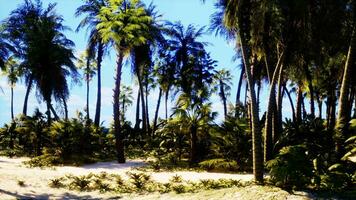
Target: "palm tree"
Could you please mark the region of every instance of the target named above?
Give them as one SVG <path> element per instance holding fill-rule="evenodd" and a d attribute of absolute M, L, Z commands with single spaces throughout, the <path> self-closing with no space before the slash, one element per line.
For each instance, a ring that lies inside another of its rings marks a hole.
<path fill-rule="evenodd" d="M 83 70 L 84 78 L 86 82 L 86 106 L 87 120 L 91 119 L 90 118 L 89 105 L 89 98 L 90 86 L 90 82 L 95 74 L 95 69 L 96 65 L 95 65 L 93 57 L 91 56 L 90 55 L 89 49 L 88 49 L 80 55 L 78 60 L 77 61 L 77 68 L 81 69 Z"/>
<path fill-rule="evenodd" d="M 125 163 L 124 150 L 124 146 L 123 141 L 124 137 L 121 133 L 120 116 L 120 105 L 118 97 L 120 96 L 121 80 L 121 76 L 124 58 L 129 55 L 134 47 L 142 45 L 147 41 L 148 35 L 148 27 L 151 22 L 151 17 L 147 15 L 144 7 L 140 4 L 138 0 L 110 0 L 107 7 L 103 7 L 100 11 L 98 17 L 101 22 L 97 26 L 98 29 L 104 43 L 112 42 L 117 53 L 117 63 L 115 81 L 113 113 L 114 111 L 114 130 L 116 143 L 117 157 L 119 163 Z"/>
<path fill-rule="evenodd" d="M 131 106 L 133 102 L 133 95 L 132 97 L 133 92 L 131 87 L 130 86 L 122 85 L 121 88 L 121 93 L 119 99 L 120 102 L 122 106 L 121 115 L 121 120 L 124 125 L 125 121 L 125 114 L 127 110 L 128 106 Z"/>
<path fill-rule="evenodd" d="M 16 52 L 20 52 L 18 56 L 23 60 L 20 66 L 24 68 L 28 85 L 28 91 L 25 99 L 28 98 L 28 93 L 34 83 L 47 106 L 47 111 L 48 123 L 51 123 L 51 111 L 58 118 L 52 105 L 52 96 L 57 102 L 65 103 L 69 96 L 69 91 L 66 78 L 70 76 L 76 81 L 78 73 L 72 60 L 74 59 L 73 51 L 74 43 L 70 40 L 61 32 L 69 29 L 61 24 L 63 19 L 54 12 L 56 4 L 49 4 L 47 8 L 43 9 L 40 1 L 35 4 L 26 0 L 24 4 L 11 13 L 10 18 L 6 20 L 8 32 L 15 44 L 22 44 L 15 47 L 19 48 Z"/>
<path fill-rule="evenodd" d="M 0 69 L 4 67 L 6 61 L 9 55 L 11 50 L 13 51 L 14 50 L 12 46 L 6 40 L 8 37 L 6 33 L 6 28 L 4 24 L 0 24 Z"/>
<path fill-rule="evenodd" d="M 101 65 L 107 44 L 103 43 L 103 42 L 99 32 L 98 25 L 101 22 L 99 18 L 97 17 L 99 13 L 101 8 L 107 6 L 107 0 L 85 0 L 85 4 L 80 6 L 76 9 L 75 16 L 78 17 L 84 14 L 86 14 L 85 18 L 81 21 L 76 30 L 78 31 L 86 26 L 89 33 L 88 46 L 90 53 L 96 51 L 97 58 L 96 61 L 97 75 L 98 79 L 97 86 L 97 96 L 96 109 L 94 123 L 98 127 L 100 123 L 101 105 Z"/>
<path fill-rule="evenodd" d="M 15 87 L 17 82 L 18 82 L 19 77 L 21 77 L 21 71 L 19 70 L 19 66 L 18 62 L 14 57 L 10 57 L 5 63 L 3 72 L 5 76 L 7 76 L 9 87 L 10 85 L 11 95 L 11 119 L 14 120 L 14 87 Z"/>
<path fill-rule="evenodd" d="M 223 69 L 218 71 L 217 71 L 215 75 L 214 76 L 216 83 L 216 88 L 219 92 L 218 93 L 220 97 L 224 107 L 224 115 L 226 121 L 227 115 L 227 97 L 230 96 L 230 92 L 231 88 L 230 85 L 232 85 L 232 81 L 231 83 L 232 77 L 230 71 Z"/>
<path fill-rule="evenodd" d="M 183 130 L 185 130 L 190 136 L 190 159 L 189 157 L 190 164 L 195 164 L 198 160 L 199 150 L 197 145 L 198 143 L 198 134 L 204 132 L 206 129 L 215 118 L 217 113 L 211 111 L 211 103 L 200 104 L 199 102 L 193 102 L 191 97 L 187 94 L 183 94 L 178 98 L 176 107 L 174 109 L 174 116 L 173 121 L 178 121 Z"/>
<path fill-rule="evenodd" d="M 168 41 L 169 49 L 170 50 L 177 67 L 176 71 L 178 71 L 181 78 L 179 85 L 184 93 L 189 94 L 192 86 L 188 84 L 189 80 L 188 80 L 190 75 L 189 73 L 190 69 L 189 62 L 190 57 L 200 57 L 204 52 L 204 46 L 208 44 L 197 40 L 204 34 L 204 27 L 197 29 L 192 25 L 187 25 L 189 26 L 185 28 L 179 21 L 175 23 L 167 23 L 167 29 L 168 29 L 167 33 L 169 37 Z"/>

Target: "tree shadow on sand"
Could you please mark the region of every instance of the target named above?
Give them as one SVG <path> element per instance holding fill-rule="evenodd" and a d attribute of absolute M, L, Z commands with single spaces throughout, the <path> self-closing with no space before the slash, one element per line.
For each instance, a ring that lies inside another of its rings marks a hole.
<path fill-rule="evenodd" d="M 39 200 L 58 199 L 65 199 L 67 200 L 72 199 L 76 199 L 95 200 L 100 200 L 104 198 L 99 198 L 93 197 L 89 195 L 78 195 L 71 193 L 66 193 L 68 192 L 59 195 L 47 194 L 48 193 L 37 194 L 29 193 L 21 194 L 8 191 L 1 189 L 0 190 L 0 194 L 2 193 L 13 197 L 20 200 Z M 123 197 L 118 196 L 116 197 L 106 198 L 112 200 L 116 199 L 120 199 Z"/>

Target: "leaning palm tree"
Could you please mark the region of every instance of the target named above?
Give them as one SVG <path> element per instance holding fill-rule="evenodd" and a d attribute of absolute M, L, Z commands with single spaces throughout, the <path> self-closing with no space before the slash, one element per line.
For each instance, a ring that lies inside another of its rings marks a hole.
<path fill-rule="evenodd" d="M 82 20 L 78 26 L 76 30 L 78 31 L 86 26 L 89 33 L 88 46 L 89 52 L 93 52 L 96 51 L 97 59 L 96 58 L 97 78 L 97 96 L 96 109 L 94 123 L 97 127 L 100 123 L 101 105 L 101 65 L 103 58 L 104 52 L 105 54 L 106 44 L 102 40 L 97 25 L 102 21 L 97 17 L 99 13 L 101 8 L 107 5 L 107 0 L 85 0 L 85 4 L 84 4 L 77 8 L 76 13 L 75 11 L 75 16 L 78 17 L 85 14 L 86 16 Z M 93 57 L 96 54 L 92 54 Z"/>
<path fill-rule="evenodd" d="M 113 113 L 114 113 L 114 130 L 116 143 L 117 157 L 119 163 L 125 163 L 124 150 L 124 146 L 123 141 L 124 137 L 121 132 L 120 117 L 120 106 L 119 99 L 120 93 L 122 68 L 125 57 L 129 56 L 132 49 L 145 43 L 148 37 L 148 26 L 151 21 L 151 17 L 147 15 L 145 9 L 138 0 L 109 0 L 107 7 L 103 7 L 100 11 L 98 17 L 101 22 L 99 23 L 97 27 L 104 43 L 112 43 L 117 53 L 117 63 L 115 81 Z"/>

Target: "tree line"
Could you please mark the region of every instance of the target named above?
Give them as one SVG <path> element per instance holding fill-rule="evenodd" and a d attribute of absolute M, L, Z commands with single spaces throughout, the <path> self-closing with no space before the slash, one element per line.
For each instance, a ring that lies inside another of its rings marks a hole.
<path fill-rule="evenodd" d="M 47 125 L 60 118 L 52 104 L 53 100 L 64 110 L 64 118 L 68 119 L 67 101 L 69 97 L 68 79 L 79 82 L 78 68 L 83 70 L 86 83 L 87 100 L 85 122 L 86 126 L 94 125 L 100 128 L 101 88 L 101 70 L 103 57 L 114 49 L 116 56 L 115 88 L 113 95 L 113 120 L 112 130 L 115 140 L 116 158 L 120 164 L 125 162 L 124 148 L 129 137 L 147 137 L 148 143 L 157 138 L 152 144 L 161 142 L 160 146 L 179 158 L 183 155 L 188 155 L 189 162 L 193 164 L 212 155 L 231 157 L 241 165 L 252 157 L 251 165 L 256 181 L 262 184 L 265 164 L 272 166 L 271 161 L 283 158 L 282 154 L 297 152 L 302 149 L 309 153 L 308 161 L 324 162 L 327 168 L 354 155 L 354 133 L 352 119 L 356 117 L 355 55 L 354 51 L 356 14 L 354 1 L 346 0 L 335 1 L 279 0 L 219 0 L 214 3 L 216 12 L 211 14 L 211 22 L 208 30 L 190 25 L 185 27 L 179 22 L 175 23 L 164 21 L 154 5 L 146 5 L 138 0 L 87 0 L 76 10 L 75 17 L 84 16 L 77 29 L 86 29 L 89 34 L 86 51 L 76 60 L 74 53 L 74 43 L 62 33 L 69 28 L 62 25 L 63 19 L 54 11 L 55 3 L 43 8 L 41 2 L 27 0 L 3 21 L 0 30 L 0 63 L 7 75 L 13 97 L 13 87 L 19 78 L 23 78 L 27 86 L 23 114 L 27 116 L 27 102 L 30 91 L 34 87 L 42 100 L 47 104 Z M 206 49 L 207 43 L 200 40 L 206 32 L 214 33 L 235 44 L 236 56 L 242 62 L 235 103 L 228 105 L 234 71 L 217 70 L 217 63 Z M 136 120 L 133 126 L 124 119 L 127 106 L 133 104 L 132 89 L 122 85 L 121 77 L 123 64 L 127 59 L 131 62 L 131 70 L 137 79 L 138 87 L 136 102 Z M 97 78 L 97 100 L 94 121 L 89 115 L 89 82 L 95 74 Z M 214 93 L 218 94 L 223 105 L 224 120 L 220 126 L 213 123 L 217 113 L 212 110 L 210 96 Z M 151 120 L 148 109 L 149 95 L 156 87 L 159 93 L 154 115 Z M 266 111 L 261 118 L 260 95 L 264 85 L 268 86 L 268 100 Z M 283 120 L 283 103 L 286 99 L 289 103 L 292 113 L 292 119 Z M 168 116 L 168 104 L 170 96 L 176 100 L 172 115 Z M 158 113 L 163 99 L 165 106 L 165 119 L 159 119 Z M 245 101 L 241 100 L 242 82 L 246 82 Z M 219 154 L 210 153 L 212 147 L 218 147 Z M 235 142 L 233 146 L 228 145 L 227 140 Z M 305 109 L 308 102 L 310 110 Z M 14 121 L 13 109 L 11 115 Z"/>

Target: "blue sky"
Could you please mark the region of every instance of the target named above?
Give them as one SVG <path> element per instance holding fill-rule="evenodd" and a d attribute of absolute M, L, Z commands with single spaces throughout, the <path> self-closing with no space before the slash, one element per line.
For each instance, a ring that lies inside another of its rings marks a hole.
<path fill-rule="evenodd" d="M 154 0 L 153 2 L 161 14 L 163 14 L 163 19 L 174 22 L 181 21 L 184 25 L 193 24 L 199 27 L 209 25 L 209 20 L 210 16 L 215 10 L 212 1 L 208 1 L 203 5 L 200 0 Z M 212 58 L 218 61 L 218 68 L 230 69 L 234 77 L 233 82 L 230 100 L 234 102 L 236 91 L 236 87 L 240 71 L 238 67 L 238 63 L 231 60 L 234 55 L 233 46 L 228 44 L 224 39 L 213 35 L 206 35 L 200 39 L 210 43 L 207 49 L 211 54 Z M 101 120 L 107 125 L 112 119 L 112 90 L 114 86 L 115 52 L 111 50 L 110 55 L 106 56 L 103 62 L 102 85 L 102 116 Z M 49 3 L 57 3 L 56 11 L 65 18 L 64 24 L 74 30 L 82 18 L 74 18 L 75 9 L 81 5 L 82 0 L 42 0 L 45 6 Z M 74 117 L 77 111 L 83 111 L 86 103 L 85 98 L 85 84 L 79 85 L 71 84 L 71 95 L 68 103 L 70 116 Z M 10 91 L 6 81 L 6 77 L 0 77 L 0 85 L 3 91 L 0 91 L 0 124 L 10 121 Z M 84 30 L 77 33 L 73 31 L 67 31 L 65 35 L 76 43 L 76 52 L 79 53 L 85 49 L 87 36 Z M 0 20 L 7 18 L 10 12 L 23 2 L 23 0 L 0 0 Z M 16 86 L 15 91 L 15 113 L 21 113 L 24 99 L 24 96 L 26 88 L 21 80 Z M 133 95 L 136 99 L 137 93 L 137 87 L 133 76 L 130 72 L 130 66 L 127 64 L 122 75 L 124 84 L 129 85 L 133 88 Z M 91 117 L 94 118 L 95 105 L 96 99 L 96 76 L 91 83 L 90 110 Z M 30 97 L 28 113 L 32 113 L 34 108 L 39 107 L 43 112 L 45 109 L 44 104 L 39 103 L 34 89 Z M 152 91 L 149 97 L 150 117 L 152 120 L 158 96 L 158 91 Z M 219 120 L 223 115 L 222 103 L 215 94 L 212 98 L 213 105 L 213 109 L 219 113 Z M 268 88 L 264 86 L 264 91 L 261 95 L 261 110 L 264 111 L 266 106 L 266 101 Z M 133 120 L 135 115 L 135 106 L 133 105 L 127 111 L 126 116 L 129 120 Z M 290 116 L 290 105 L 284 100 L 284 112 L 285 116 Z M 163 103 L 159 115 L 163 117 Z M 143 0 L 148 5 L 152 0 Z"/>

